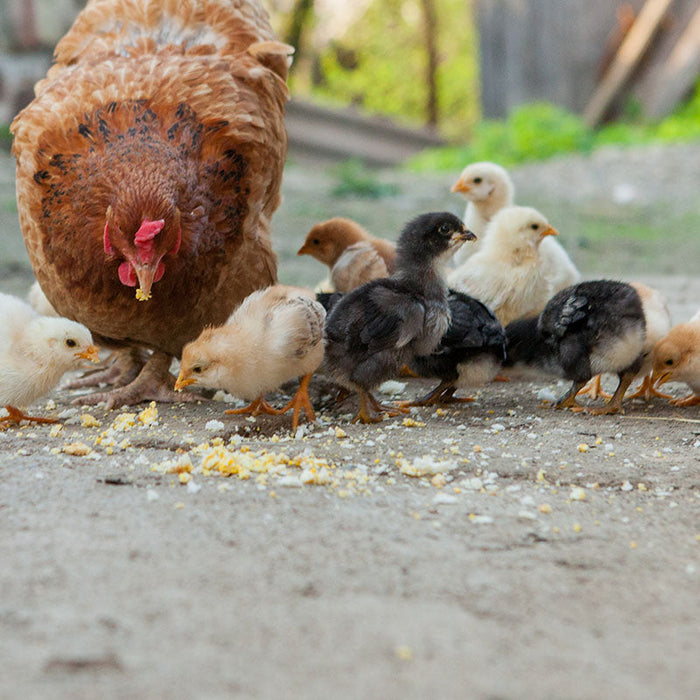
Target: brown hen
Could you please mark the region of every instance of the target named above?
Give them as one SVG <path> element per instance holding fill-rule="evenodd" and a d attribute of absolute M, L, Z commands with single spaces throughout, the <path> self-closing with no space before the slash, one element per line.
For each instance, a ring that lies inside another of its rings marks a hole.
<path fill-rule="evenodd" d="M 171 360 L 208 325 L 221 325 L 247 295 L 276 281 L 276 260 L 269 237 L 270 218 L 280 202 L 280 184 L 287 146 L 284 118 L 289 47 L 276 42 L 265 12 L 256 0 L 142 0 L 91 0 L 56 49 L 56 63 L 35 89 L 36 98 L 12 123 L 17 164 L 17 196 L 22 230 L 34 271 L 47 297 L 58 313 L 87 325 L 99 343 L 113 347 L 140 347 L 154 351 L 149 361 L 133 382 L 112 392 L 85 397 L 85 402 L 107 401 L 110 406 L 149 400 L 183 400 L 172 391 Z"/>

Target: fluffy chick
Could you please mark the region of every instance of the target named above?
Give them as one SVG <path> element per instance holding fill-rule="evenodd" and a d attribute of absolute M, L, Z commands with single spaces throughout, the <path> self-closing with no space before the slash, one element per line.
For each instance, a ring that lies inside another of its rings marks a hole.
<path fill-rule="evenodd" d="M 370 282 L 342 297 L 331 310 L 326 323 L 326 370 L 339 385 L 358 392 L 360 399 L 360 409 L 354 420 L 366 423 L 380 421 L 382 411 L 394 416 L 400 409 L 383 406 L 372 395 L 372 389 L 385 380 L 397 375 L 400 369 L 416 355 L 427 355 L 433 352 L 448 327 L 449 315 L 444 269 L 457 248 L 465 241 L 475 239 L 459 218 L 448 212 L 435 212 L 418 216 L 406 225 L 398 241 L 396 269 L 392 277 Z"/>
<path fill-rule="evenodd" d="M 373 245 L 368 242 L 358 242 L 345 249 L 331 269 L 330 274 L 330 282 L 335 290 L 342 293 L 346 293 L 372 280 L 386 277 L 390 274 L 385 262 Z"/>
<path fill-rule="evenodd" d="M 598 414 L 616 413 L 622 410 L 622 397 L 642 366 L 646 339 L 644 314 L 638 292 L 628 284 L 614 281 L 601 280 L 581 283 L 559 292 L 550 300 L 538 318 L 517 321 L 506 328 L 508 339 L 508 365 L 523 361 L 533 363 L 543 369 L 557 373 L 572 381 L 572 388 L 556 403 L 556 407 Z M 611 400 L 603 407 L 586 408 L 576 402 L 577 393 L 594 375 L 607 372 L 618 374 L 619 384 Z"/>
<path fill-rule="evenodd" d="M 50 391 L 57 384 L 64 373 L 82 365 L 84 360 L 98 361 L 97 348 L 93 345 L 90 331 L 82 325 L 64 318 L 40 316 L 25 302 L 15 297 L 0 293 L 0 396 L 0 404 L 6 408 L 9 415 L 0 419 L 0 427 L 26 420 L 37 422 L 56 422 L 52 420 L 25 415 L 18 407 L 27 406 Z"/>
<path fill-rule="evenodd" d="M 469 201 L 465 213 L 465 225 L 477 235 L 478 239 L 476 246 L 465 246 L 455 255 L 455 262 L 459 265 L 470 255 L 477 252 L 481 248 L 488 224 L 500 210 L 514 204 L 514 185 L 507 171 L 497 164 L 490 162 L 477 162 L 469 165 L 463 170 L 459 178 L 452 188 L 452 192 L 459 192 Z M 547 238 L 540 244 L 540 254 L 545 272 L 550 280 L 553 293 L 579 282 L 581 275 L 564 249 L 556 239 Z"/>
<path fill-rule="evenodd" d="M 652 357 L 653 372 L 652 378 L 655 383 L 662 384 L 668 381 L 684 382 L 689 385 L 692 391 L 687 397 L 676 399 L 671 399 L 671 403 L 678 406 L 690 406 L 700 404 L 700 310 L 689 322 L 675 325 L 662 340 L 658 342 L 654 349 Z"/>
<path fill-rule="evenodd" d="M 197 339 L 187 344 L 183 350 L 180 372 L 175 387 L 177 391 L 191 384 L 225 391 L 251 402 L 247 407 L 226 411 L 226 413 L 249 413 L 256 415 L 262 412 L 279 415 L 293 408 L 292 430 L 296 430 L 302 407 L 310 421 L 316 420 L 308 395 L 308 388 L 311 377 L 323 360 L 323 328 L 326 314 L 322 305 L 316 302 L 310 290 L 281 285 L 275 285 L 250 294 L 221 327 L 205 329 Z M 264 399 L 265 394 L 276 389 L 283 383 L 298 377 L 302 378 L 299 388 L 292 400 L 281 410 L 271 407 Z"/>
<path fill-rule="evenodd" d="M 457 398 L 453 396 L 457 390 L 482 385 L 493 379 L 504 361 L 506 338 L 504 328 L 493 313 L 481 301 L 450 289 L 448 296 L 450 323 L 437 348 L 431 355 L 415 357 L 409 366 L 414 373 L 421 377 L 436 377 L 441 380 L 437 387 L 422 398 L 405 404 L 412 406 L 420 406 L 445 403 L 474 401 L 472 398 Z"/>
<path fill-rule="evenodd" d="M 505 207 L 496 214 L 488 226 L 481 249 L 449 274 L 448 280 L 451 288 L 475 297 L 492 309 L 501 323 L 506 325 L 515 319 L 539 314 L 554 291 L 540 256 L 541 243 L 546 237 L 559 235 L 541 213 L 531 207 Z"/>
<path fill-rule="evenodd" d="M 39 315 L 43 316 L 58 317 L 58 314 L 52 305 L 48 300 L 40 286 L 37 280 L 32 285 L 27 296 L 30 305 Z"/>
<path fill-rule="evenodd" d="M 365 246 L 358 247 L 354 253 L 344 258 L 340 267 L 336 273 L 343 288 L 336 287 L 337 291 L 347 292 L 367 281 L 393 273 L 396 256 L 396 245 L 390 241 L 372 236 L 359 224 L 353 220 L 341 217 L 337 217 L 315 224 L 308 233 L 297 255 L 310 255 L 322 263 L 327 265 L 332 276 L 334 267 L 338 264 L 344 252 L 351 246 L 358 244 L 368 244 L 377 255 L 370 254 Z M 368 273 L 376 276 L 367 278 Z"/>

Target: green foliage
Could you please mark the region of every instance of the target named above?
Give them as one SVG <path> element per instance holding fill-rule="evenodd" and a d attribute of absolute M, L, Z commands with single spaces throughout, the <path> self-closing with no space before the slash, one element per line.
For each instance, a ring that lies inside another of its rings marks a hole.
<path fill-rule="evenodd" d="M 350 159 L 337 166 L 334 170 L 334 174 L 339 181 L 332 190 L 331 194 L 336 197 L 358 197 L 375 199 L 396 194 L 398 189 L 395 185 L 383 183 L 378 179 L 374 171 L 367 169 L 362 162 L 356 159 Z"/>
<path fill-rule="evenodd" d="M 587 152 L 604 145 L 632 145 L 657 141 L 666 142 L 686 141 L 700 138 L 700 83 L 692 99 L 665 120 L 655 124 L 642 121 L 612 122 L 595 131 L 586 126 L 581 118 L 561 108 L 545 103 L 534 103 L 519 107 L 504 121 L 484 120 L 475 126 L 472 139 L 468 144 L 427 150 L 410 160 L 406 166 L 411 170 L 420 171 L 458 170 L 471 161 L 493 160 L 507 167 L 528 161 L 545 159 L 557 154 L 571 152 Z M 628 112 L 639 112 L 632 104 Z"/>
<path fill-rule="evenodd" d="M 423 37 L 421 6 L 419 0 L 374 0 L 357 22 L 341 39 L 323 48 L 319 57 L 319 77 L 313 87 L 306 84 L 301 76 L 291 86 L 295 95 L 308 89 L 316 99 L 343 104 L 354 104 L 369 113 L 386 115 L 410 125 L 419 126 L 425 123 L 427 91 L 425 75 L 427 60 Z M 477 71 L 475 33 L 469 3 L 462 0 L 440 0 L 438 7 L 437 41 L 440 61 L 437 71 L 437 88 L 441 130 L 447 137 L 465 139 L 478 116 Z"/>
<path fill-rule="evenodd" d="M 10 150 L 12 142 L 12 136 L 9 129 L 9 125 L 0 124 L 0 149 L 8 151 Z"/>

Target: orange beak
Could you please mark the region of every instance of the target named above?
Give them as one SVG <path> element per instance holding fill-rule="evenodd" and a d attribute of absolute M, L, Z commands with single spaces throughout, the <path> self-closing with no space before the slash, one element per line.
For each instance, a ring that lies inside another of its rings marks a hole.
<path fill-rule="evenodd" d="M 672 376 L 672 372 L 668 371 L 660 370 L 654 370 L 652 374 L 652 385 L 656 386 L 661 385 L 669 381 Z"/>
<path fill-rule="evenodd" d="M 470 192 L 470 185 L 460 178 L 451 188 L 451 192 L 467 193 Z"/>
<path fill-rule="evenodd" d="M 175 383 L 174 389 L 177 391 L 180 391 L 187 386 L 195 384 L 197 380 L 193 378 L 184 378 L 181 371 Z"/>
<path fill-rule="evenodd" d="M 310 254 L 310 250 L 308 246 L 305 244 L 298 250 L 297 254 L 298 256 L 308 254 Z"/>
<path fill-rule="evenodd" d="M 541 239 L 547 236 L 558 236 L 559 234 L 557 230 L 550 226 L 545 230 L 544 230 L 541 235 Z"/>
<path fill-rule="evenodd" d="M 99 351 L 98 347 L 94 345 L 90 345 L 86 350 L 79 352 L 75 353 L 75 356 L 82 359 L 88 360 L 94 363 L 99 363 Z"/>

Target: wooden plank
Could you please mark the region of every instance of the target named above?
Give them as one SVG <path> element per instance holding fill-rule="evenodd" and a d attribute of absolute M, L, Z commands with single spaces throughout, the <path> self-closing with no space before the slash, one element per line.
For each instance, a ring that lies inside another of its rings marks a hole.
<path fill-rule="evenodd" d="M 584 110 L 584 119 L 591 127 L 599 124 L 613 100 L 623 87 L 647 49 L 668 9 L 675 0 L 647 0 L 623 42 L 613 62 Z"/>
<path fill-rule="evenodd" d="M 660 119 L 668 115 L 692 88 L 700 73 L 700 7 L 698 7 L 682 35 L 679 39 L 656 79 L 645 111 L 648 117 L 655 119 Z"/>

